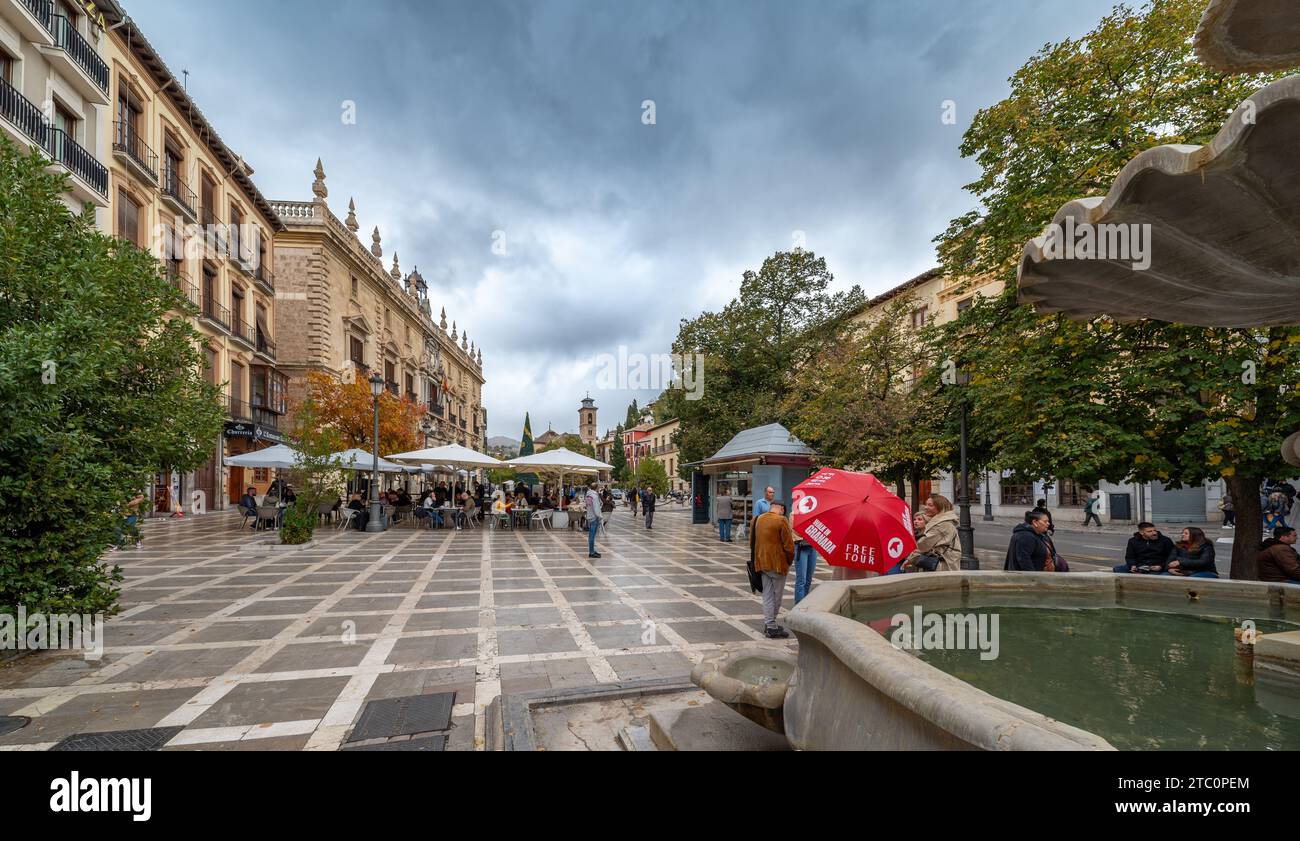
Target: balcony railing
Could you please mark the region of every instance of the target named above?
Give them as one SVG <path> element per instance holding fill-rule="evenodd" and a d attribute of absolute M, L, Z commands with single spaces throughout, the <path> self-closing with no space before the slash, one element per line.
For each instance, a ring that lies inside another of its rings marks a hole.
<path fill-rule="evenodd" d="M 88 151 L 60 129 L 49 128 L 46 149 L 52 160 L 60 164 L 94 188 L 100 195 L 107 196 L 108 182 L 107 169 Z"/>
<path fill-rule="evenodd" d="M 256 332 L 256 351 L 261 354 L 273 360 L 276 358 L 276 344 L 260 330 Z"/>
<path fill-rule="evenodd" d="M 235 338 L 244 342 L 250 347 L 256 347 L 256 333 L 255 328 L 236 313 L 232 318 L 230 329 Z"/>
<path fill-rule="evenodd" d="M 53 15 L 52 20 L 52 29 L 58 46 L 68 53 L 79 67 L 86 73 L 103 92 L 107 93 L 109 88 L 109 68 L 96 52 L 93 47 L 77 30 L 74 24 L 64 15 Z"/>
<path fill-rule="evenodd" d="M 226 330 L 230 330 L 230 310 L 219 302 L 210 297 L 204 297 L 202 305 L 201 313 L 203 317 L 218 324 Z"/>
<path fill-rule="evenodd" d="M 17 126 L 20 130 L 43 148 L 48 145 L 48 130 L 41 109 L 25 97 L 4 79 L 0 77 L 0 116 Z"/>
<path fill-rule="evenodd" d="M 124 155 L 154 182 L 158 181 L 158 157 L 148 145 L 144 143 L 130 123 L 121 121 L 115 121 L 113 151 Z"/>
<path fill-rule="evenodd" d="M 170 200 L 181 208 L 183 212 L 193 220 L 197 218 L 197 196 L 182 180 L 178 171 L 169 162 L 164 164 L 161 190 L 164 197 Z"/>
<path fill-rule="evenodd" d="M 182 272 L 169 271 L 168 274 L 171 281 L 184 294 L 191 304 L 197 308 L 201 306 L 200 290 L 195 284 L 191 282 L 186 274 Z"/>
<path fill-rule="evenodd" d="M 390 380 L 385 382 L 386 387 L 391 394 L 395 396 L 400 396 L 399 385 L 397 382 Z"/>
<path fill-rule="evenodd" d="M 229 413 L 231 418 L 236 419 L 253 420 L 253 413 L 250 404 L 233 396 L 229 398 Z"/>
<path fill-rule="evenodd" d="M 53 5 L 51 0 L 22 0 L 23 5 L 26 6 L 33 16 L 47 29 L 52 30 Z"/>
<path fill-rule="evenodd" d="M 274 294 L 274 274 L 266 265 L 264 261 L 259 261 L 257 266 L 253 273 L 253 279 L 257 282 L 262 284 L 270 293 Z"/>
<path fill-rule="evenodd" d="M 278 430 L 279 426 L 279 415 L 263 407 L 253 406 L 253 421 L 259 425 Z"/>

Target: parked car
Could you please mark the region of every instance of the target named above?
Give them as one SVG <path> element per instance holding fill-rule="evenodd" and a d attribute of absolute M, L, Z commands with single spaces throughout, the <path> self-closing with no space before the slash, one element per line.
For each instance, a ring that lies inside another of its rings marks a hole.
<path fill-rule="evenodd" d="M 622 490 L 618 488 L 614 488 L 611 492 L 614 500 L 617 502 L 621 502 L 624 498 L 624 494 Z"/>

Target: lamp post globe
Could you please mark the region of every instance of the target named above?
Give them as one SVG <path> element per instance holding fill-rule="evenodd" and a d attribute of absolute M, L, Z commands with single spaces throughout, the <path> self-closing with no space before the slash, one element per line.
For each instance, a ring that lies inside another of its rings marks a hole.
<path fill-rule="evenodd" d="M 370 532 L 383 532 L 385 528 L 379 497 L 379 472 L 378 468 L 379 454 L 379 400 L 384 388 L 384 379 L 376 370 L 369 378 L 373 400 L 373 452 L 372 473 L 370 485 L 370 508 L 368 520 L 365 531 Z"/>

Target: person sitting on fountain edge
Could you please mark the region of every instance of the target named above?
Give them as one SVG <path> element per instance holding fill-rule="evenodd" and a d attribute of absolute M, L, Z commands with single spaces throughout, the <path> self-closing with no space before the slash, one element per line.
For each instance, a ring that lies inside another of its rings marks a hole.
<path fill-rule="evenodd" d="M 1273 537 L 1263 542 L 1260 546 L 1256 558 L 1258 579 L 1262 581 L 1300 584 L 1300 557 L 1294 548 L 1297 540 L 1297 531 L 1290 527 L 1278 527 L 1273 530 Z"/>
<path fill-rule="evenodd" d="M 1175 548 L 1172 540 L 1158 531 L 1154 524 L 1147 522 L 1141 522 L 1133 536 L 1127 543 L 1124 562 L 1114 567 L 1113 571 L 1117 573 L 1152 573 L 1156 574 L 1164 572 L 1166 563 Z"/>
<path fill-rule="evenodd" d="M 1055 571 L 1050 542 L 1046 538 L 1049 522 L 1047 513 L 1035 510 L 1025 511 L 1024 522 L 1016 525 L 1012 532 L 1004 566 L 1005 571 Z"/>

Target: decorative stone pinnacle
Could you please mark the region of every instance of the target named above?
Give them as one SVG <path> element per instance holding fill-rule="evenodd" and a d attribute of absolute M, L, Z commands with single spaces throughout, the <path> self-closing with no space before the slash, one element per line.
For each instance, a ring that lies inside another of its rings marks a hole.
<path fill-rule="evenodd" d="M 396 281 L 401 281 L 401 275 L 399 267 L 398 255 L 394 251 L 392 267 L 390 271 L 390 276 Z"/>
<path fill-rule="evenodd" d="M 359 229 L 359 224 L 356 218 L 354 201 L 350 198 L 348 207 L 349 209 L 345 225 L 355 234 Z"/>
<path fill-rule="evenodd" d="M 382 257 L 381 239 L 378 227 L 376 226 L 373 230 L 371 252 L 377 257 Z"/>
<path fill-rule="evenodd" d="M 468 350 L 467 332 L 462 334 L 461 341 L 461 346 L 463 350 Z"/>
<path fill-rule="evenodd" d="M 318 158 L 314 171 L 315 179 L 312 186 L 312 191 L 318 200 L 323 201 L 328 195 L 328 191 L 325 185 L 325 173 L 320 159 Z"/>
<path fill-rule="evenodd" d="M 456 323 L 453 319 L 452 328 L 451 339 L 455 342 L 458 337 Z"/>
<path fill-rule="evenodd" d="M 445 309 L 445 307 L 441 308 L 440 328 L 445 332 L 447 328 L 447 319 Z"/>

